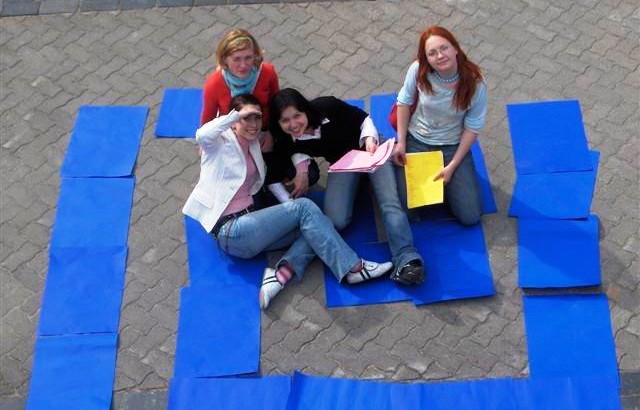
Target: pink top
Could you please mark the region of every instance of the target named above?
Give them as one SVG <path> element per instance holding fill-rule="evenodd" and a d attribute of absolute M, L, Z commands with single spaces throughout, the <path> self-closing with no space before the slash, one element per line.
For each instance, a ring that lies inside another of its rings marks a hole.
<path fill-rule="evenodd" d="M 245 156 L 247 167 L 247 174 L 244 182 L 238 190 L 227 207 L 223 212 L 221 216 L 223 216 L 238 212 L 248 207 L 253 204 L 253 199 L 249 189 L 259 177 L 257 170 L 257 167 L 253 158 L 249 152 L 249 146 L 250 142 L 237 136 L 237 140 Z"/>

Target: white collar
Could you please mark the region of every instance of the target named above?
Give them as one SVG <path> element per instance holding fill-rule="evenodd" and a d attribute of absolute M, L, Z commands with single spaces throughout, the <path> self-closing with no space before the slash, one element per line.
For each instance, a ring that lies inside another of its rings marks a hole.
<path fill-rule="evenodd" d="M 311 140 L 320 139 L 321 137 L 321 128 L 319 127 L 315 129 L 313 134 L 304 134 L 299 137 L 295 138 L 294 141 L 298 141 Z M 321 121 L 321 125 L 324 125 L 330 122 L 329 119 L 325 118 Z"/>

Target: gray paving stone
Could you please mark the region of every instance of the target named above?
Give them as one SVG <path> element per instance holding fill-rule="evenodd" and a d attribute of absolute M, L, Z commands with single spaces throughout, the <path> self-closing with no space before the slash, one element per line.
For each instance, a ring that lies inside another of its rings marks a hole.
<path fill-rule="evenodd" d="M 156 0 L 121 0 L 121 10 L 141 9 L 145 9 L 152 8 L 156 5 Z"/>
<path fill-rule="evenodd" d="M 5 0 L 2 5 L 2 10 L 0 14 L 2 17 L 8 16 L 12 16 L 33 15 L 38 14 L 38 11 L 41 4 L 37 1 L 17 1 Z"/>
<path fill-rule="evenodd" d="M 117 10 L 119 7 L 119 0 L 81 0 L 80 7 L 80 11 L 102 11 Z"/>

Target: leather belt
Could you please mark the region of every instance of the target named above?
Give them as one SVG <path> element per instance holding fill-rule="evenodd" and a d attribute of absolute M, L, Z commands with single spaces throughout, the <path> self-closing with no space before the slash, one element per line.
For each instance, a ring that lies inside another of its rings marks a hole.
<path fill-rule="evenodd" d="M 219 232 L 222 227 L 228 222 L 241 216 L 249 213 L 255 210 L 254 204 L 240 211 L 230 214 L 221 217 L 217 222 L 212 229 L 211 233 L 217 238 Z"/>

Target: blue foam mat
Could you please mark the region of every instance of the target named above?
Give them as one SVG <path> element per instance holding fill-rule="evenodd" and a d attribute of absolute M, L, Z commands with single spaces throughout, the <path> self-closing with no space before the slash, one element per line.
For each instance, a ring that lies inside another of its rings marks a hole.
<path fill-rule="evenodd" d="M 378 131 L 382 136 L 381 140 L 386 140 L 390 138 L 395 138 L 397 134 L 390 124 L 388 119 L 391 109 L 391 108 L 397 99 L 397 93 L 393 93 L 389 94 L 373 95 L 370 98 L 370 114 L 375 125 Z"/>
<path fill-rule="evenodd" d="M 365 101 L 361 99 L 349 99 L 344 101 L 351 105 L 359 108 L 363 110 L 365 109 Z"/>
<path fill-rule="evenodd" d="M 492 296 L 495 292 L 489 258 L 484 239 L 484 232 L 481 224 L 469 227 L 465 227 L 454 221 L 440 221 L 417 224 L 413 225 L 414 244 L 424 258 L 428 276 L 434 276 L 421 286 L 412 288 L 413 301 L 417 305 L 455 299 Z"/>
<path fill-rule="evenodd" d="M 119 177 L 131 175 L 137 156 L 149 108 L 140 106 L 81 106 L 77 118 L 61 170 L 61 176 L 66 177 Z"/>
<path fill-rule="evenodd" d="M 37 337 L 35 346 L 34 361 L 26 410 L 44 409 L 51 410 L 81 409 L 86 410 L 98 409 L 102 410 L 110 408 L 116 363 L 117 333 L 101 334 Z"/>
<path fill-rule="evenodd" d="M 521 175 L 517 177 L 509 212 L 509 216 L 534 218 L 567 219 L 587 218 L 590 213 L 590 208 L 595 188 L 599 155 L 598 151 L 592 151 L 591 156 L 594 169 L 590 171 L 586 171 Z"/>
<path fill-rule="evenodd" d="M 134 178 L 63 178 L 60 193 L 51 240 L 51 246 L 58 247 L 75 247 L 125 246 L 127 241 L 134 187 Z"/>
<path fill-rule="evenodd" d="M 270 377 L 250 378 L 193 378 L 173 379 L 170 386 L 168 410 L 214 409 L 219 410 L 281 410 L 285 409 L 289 395 L 291 380 L 291 376 L 274 376 Z"/>
<path fill-rule="evenodd" d="M 464 227 L 454 221 L 423 221 L 412 225 L 415 246 L 423 257 L 427 274 L 425 283 L 419 286 L 406 286 L 398 285 L 387 279 L 380 279 L 356 285 L 341 285 L 325 268 L 325 287 L 327 307 L 341 307 L 411 300 L 417 305 L 457 299 L 492 296 L 495 292 L 482 226 Z M 391 256 L 386 243 L 361 243 L 353 246 L 354 250 L 365 259 L 380 261 L 390 260 Z"/>
<path fill-rule="evenodd" d="M 616 354 L 609 313 L 609 307 L 606 294 L 577 294 L 576 295 L 524 296 L 524 310 L 530 372 L 532 379 L 560 377 L 610 377 L 617 380 L 618 374 Z"/>
<path fill-rule="evenodd" d="M 259 370 L 260 350 L 260 313 L 258 301 L 258 289 L 250 285 L 235 285 L 225 284 L 217 286 L 212 285 L 182 288 L 181 295 L 175 366 L 175 377 L 181 378 L 190 377 L 214 377 L 254 373 Z"/>
<path fill-rule="evenodd" d="M 124 277 L 126 268 L 127 246 L 101 248 L 51 248 L 48 270 L 39 323 L 38 335 L 55 335 L 93 333 L 117 333 L 124 285 Z"/>
<path fill-rule="evenodd" d="M 481 148 L 479 140 L 476 140 L 471 147 L 472 156 L 473 158 L 476 171 L 480 185 L 482 198 L 482 210 L 483 214 L 489 214 L 497 212 L 497 207 L 492 190 L 487 168 L 486 165 L 483 152 Z"/>
<path fill-rule="evenodd" d="M 617 378 L 607 377 L 582 377 L 560 378 L 545 378 L 536 379 L 523 379 L 514 381 L 514 394 L 517 400 L 517 410 L 557 409 L 568 410 L 616 410 L 621 409 L 619 386 Z"/>
<path fill-rule="evenodd" d="M 182 89 L 167 89 L 165 90 L 155 130 L 155 135 L 160 138 L 194 138 L 196 132 L 200 125 L 200 120 L 203 104 L 203 94 L 202 89 L 190 88 Z"/>
<path fill-rule="evenodd" d="M 406 384 L 335 378 L 310 376 L 295 372 L 292 379 L 291 391 L 286 409 L 291 410 L 313 409 L 318 410 L 357 410 L 374 409 L 378 410 L 389 409 L 420 409 L 422 392 L 420 384 Z"/>
<path fill-rule="evenodd" d="M 592 164 L 589 157 L 587 139 L 585 133 L 579 102 L 575 100 L 547 101 L 527 103 L 507 104 L 507 112 L 516 168 L 518 176 L 541 173 L 592 170 Z"/>
<path fill-rule="evenodd" d="M 220 250 L 215 238 L 211 234 L 207 233 L 199 222 L 185 215 L 184 219 L 187 245 L 190 284 L 194 286 L 224 284 L 248 284 L 258 287 L 261 283 L 264 270 L 267 265 L 266 255 L 262 254 L 252 259 L 242 259 L 227 254 Z"/>
<path fill-rule="evenodd" d="M 464 409 L 469 410 L 528 410 L 551 409 L 576 410 L 620 409 L 620 402 L 616 379 L 609 378 L 591 378 L 493 379 L 446 382 L 411 383 L 386 382 L 311 376 L 296 372 L 293 377 L 287 410 L 307 409 L 324 410 L 366 410 L 370 409 L 385 410 L 423 409 L 438 410 Z"/>
<path fill-rule="evenodd" d="M 592 215 L 586 220 L 547 220 L 519 218 L 518 223 L 518 260 L 519 286 L 543 288 L 550 287 L 566 287 L 599 285 L 601 283 L 599 241 L 599 221 L 596 215 Z"/>

